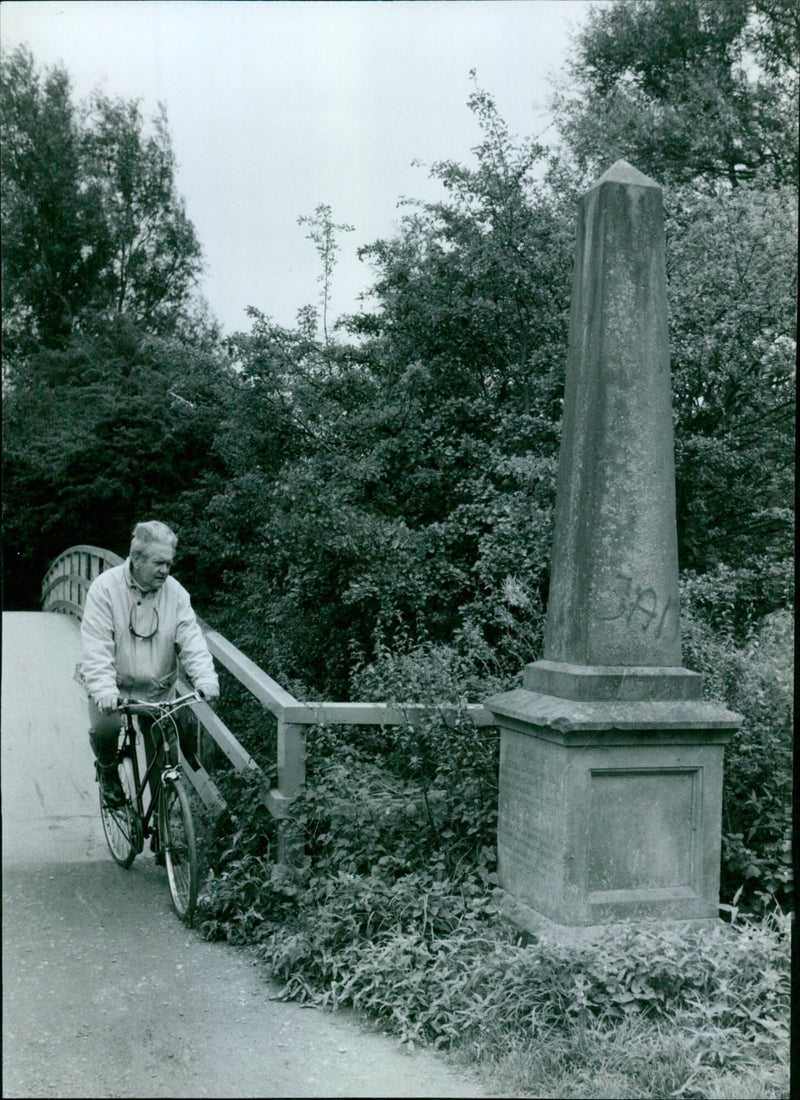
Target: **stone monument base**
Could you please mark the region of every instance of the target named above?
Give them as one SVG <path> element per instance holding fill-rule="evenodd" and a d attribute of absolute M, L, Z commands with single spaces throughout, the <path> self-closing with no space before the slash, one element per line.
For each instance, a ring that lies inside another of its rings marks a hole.
<path fill-rule="evenodd" d="M 591 925 L 564 925 L 551 920 L 499 887 L 495 895 L 495 901 L 503 916 L 519 930 L 528 933 L 534 939 L 578 948 L 607 940 L 608 934 L 617 930 L 673 927 L 680 928 L 712 928 L 729 927 L 722 918 L 674 919 L 629 920 Z"/>
<path fill-rule="evenodd" d="M 593 926 L 632 920 L 712 921 L 718 917 L 721 807 L 724 747 L 741 718 L 717 704 L 684 698 L 641 701 L 566 699 L 521 688 L 486 701 L 501 730 L 498 833 L 498 877 L 501 887 L 536 914 L 561 926 Z"/>

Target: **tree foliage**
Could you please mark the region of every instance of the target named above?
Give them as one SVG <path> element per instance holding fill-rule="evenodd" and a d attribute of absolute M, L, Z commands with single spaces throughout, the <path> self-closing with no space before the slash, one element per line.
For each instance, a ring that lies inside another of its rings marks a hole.
<path fill-rule="evenodd" d="M 535 180 L 533 170 L 544 152 L 530 142 L 517 147 L 488 94 L 477 89 L 469 101 L 481 133 L 474 170 L 446 162 L 433 166 L 449 197 L 441 203 L 418 205 L 403 218 L 397 239 L 377 241 L 362 252 L 375 268 L 374 311 L 345 320 L 340 328 L 357 342 L 318 341 L 312 317 L 290 332 L 252 310 L 252 329 L 229 340 L 239 389 L 230 413 L 221 419 L 216 441 L 230 462 L 228 485 L 208 506 L 217 518 L 222 513 L 246 541 L 232 540 L 223 560 L 232 589 L 221 596 L 250 653 L 303 690 L 346 695 L 355 654 L 368 660 L 377 643 L 408 634 L 467 649 L 495 647 L 495 667 L 515 674 L 541 636 L 560 407 L 558 360 L 565 339 L 570 232 L 558 204 Z M 216 521 L 199 523 L 217 553 Z M 320 211 L 330 232 L 338 229 L 328 208 Z"/>
<path fill-rule="evenodd" d="M 47 562 L 70 545 L 86 542 L 125 552 L 133 524 L 145 515 L 156 515 L 183 528 L 175 503 L 186 486 L 214 480 L 218 466 L 208 448 L 213 432 L 219 387 L 223 387 L 227 365 L 214 353 L 168 338 L 145 333 L 123 318 L 100 334 L 73 337 L 65 349 L 42 348 L 32 357 L 30 374 L 8 393 L 3 404 L 4 557 L 5 605 L 13 609 L 35 606 Z"/>
<path fill-rule="evenodd" d="M 322 203 L 317 206 L 313 215 L 298 217 L 298 224 L 309 226 L 308 237 L 315 245 L 322 264 L 322 270 L 318 280 L 321 285 L 320 299 L 322 310 L 322 324 L 325 343 L 329 344 L 328 323 L 328 316 L 331 297 L 332 280 L 338 249 L 337 232 L 354 232 L 354 227 L 346 223 L 334 224 L 332 217 L 332 209 L 328 204 Z"/>
<path fill-rule="evenodd" d="M 448 161 L 434 163 L 430 175 L 441 182 L 448 197 L 443 202 L 420 204 L 401 220 L 401 231 L 394 239 L 378 241 L 360 251 L 373 265 L 378 279 L 370 292 L 379 306 L 363 327 L 384 337 L 383 367 L 393 382 L 412 363 L 420 363 L 430 376 L 430 384 L 416 386 L 421 393 L 442 394 L 448 392 L 484 399 L 493 405 L 530 411 L 536 376 L 546 375 L 555 349 L 563 346 L 572 227 L 554 196 L 535 181 L 546 150 L 534 141 L 513 139 L 491 96 L 476 86 L 467 103 L 481 131 L 474 168 Z"/>
<path fill-rule="evenodd" d="M 734 186 L 757 175 L 780 185 L 797 179 L 797 116 L 800 4 L 795 0 L 627 0 L 591 10 L 585 27 L 578 33 L 575 51 L 568 67 L 568 86 L 556 99 L 555 107 L 564 136 L 582 169 L 597 173 L 622 156 L 663 183 L 684 182 L 692 179 L 723 180 Z"/>
<path fill-rule="evenodd" d="M 139 102 L 107 97 L 95 91 L 84 114 L 83 167 L 85 182 L 101 211 L 109 258 L 100 278 L 106 308 L 116 315 L 126 315 L 147 328 L 173 328 L 185 309 L 201 269 L 201 248 L 175 185 L 176 164 L 163 104 L 152 122 L 152 133 L 146 133 Z"/>
<path fill-rule="evenodd" d="M 792 555 L 793 515 L 791 509 L 794 466 L 796 227 L 795 199 L 790 188 L 760 190 L 754 183 L 710 195 L 690 189 L 668 194 L 668 271 L 671 311 L 671 349 L 676 417 L 676 455 L 681 565 L 704 572 L 723 562 L 734 568 L 749 565 L 761 573 L 763 561 L 789 563 Z M 770 610 L 789 597 L 786 574 L 781 591 L 774 590 L 767 601 Z"/>
<path fill-rule="evenodd" d="M 192 295 L 200 268 L 200 246 L 175 186 L 175 162 L 163 109 L 148 134 L 138 103 L 94 94 L 85 106 L 74 106 L 68 74 L 59 65 L 40 73 L 29 50 L 18 48 L 1 59 L 2 137 L 4 524 L 5 595 L 9 607 L 28 606 L 35 601 L 46 562 L 71 542 L 91 542 L 123 549 L 132 523 L 152 507 L 168 512 L 187 481 L 213 475 L 215 460 L 208 450 L 214 423 L 207 416 L 209 393 L 224 375 L 214 327 Z M 205 394 L 198 404 L 189 394 Z"/>
<path fill-rule="evenodd" d="M 21 48 L 0 60 L 0 91 L 2 158 L 3 315 L 4 348 L 20 340 L 31 327 L 46 346 L 57 345 L 70 334 L 74 314 L 89 305 L 93 286 L 105 260 L 101 249 L 92 247 L 100 228 L 94 215 L 94 194 L 80 195 L 80 145 L 79 126 L 71 99 L 69 77 L 63 69 L 53 68 L 43 78 L 37 73 L 31 53 Z"/>
<path fill-rule="evenodd" d="M 40 73 L 29 51 L 22 46 L 2 58 L 0 88 L 2 131 L 3 336 L 5 353 L 10 367 L 38 346 L 62 348 L 73 334 L 122 316 L 151 330 L 173 331 L 184 321 L 201 267 L 201 249 L 175 185 L 175 162 L 163 107 L 148 135 L 138 102 L 113 99 L 96 92 L 82 109 L 73 105 L 69 77 L 59 65 Z"/>

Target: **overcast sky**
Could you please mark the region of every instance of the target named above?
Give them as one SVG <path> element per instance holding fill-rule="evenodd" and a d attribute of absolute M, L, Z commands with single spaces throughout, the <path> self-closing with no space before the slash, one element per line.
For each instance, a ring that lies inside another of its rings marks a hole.
<path fill-rule="evenodd" d="M 422 166 L 444 158 L 468 162 L 481 134 L 465 103 L 472 89 L 469 71 L 475 68 L 479 85 L 491 93 L 513 134 L 538 137 L 548 126 L 548 77 L 559 71 L 569 46 L 569 33 L 584 21 L 590 4 L 579 0 L 326 0 L 78 0 L 2 0 L 0 34 L 4 52 L 25 42 L 40 66 L 63 62 L 79 100 L 98 85 L 109 94 L 140 98 L 148 117 L 164 102 L 179 166 L 177 181 L 204 250 L 207 268 L 201 290 L 227 333 L 249 327 L 244 308 L 252 304 L 284 325 L 293 326 L 298 308 L 318 301 L 320 264 L 313 245 L 296 221 L 322 203 L 331 205 L 335 222 L 353 224 L 355 232 L 343 235 L 330 306 L 333 316 L 358 309 L 357 296 L 369 287 L 371 271 L 355 257 L 358 246 L 394 232 L 400 197 L 434 199 L 440 194 Z"/>

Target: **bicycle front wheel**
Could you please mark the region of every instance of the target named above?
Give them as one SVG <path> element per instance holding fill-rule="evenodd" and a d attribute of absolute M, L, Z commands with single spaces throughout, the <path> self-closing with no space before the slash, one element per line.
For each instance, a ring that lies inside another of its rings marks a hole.
<path fill-rule="evenodd" d="M 165 780 L 161 792 L 160 815 L 161 838 L 173 908 L 180 919 L 189 922 L 192 917 L 196 906 L 198 887 L 198 862 L 195 835 L 188 797 L 181 783 L 177 779 Z"/>
<path fill-rule="evenodd" d="M 100 806 L 102 825 L 111 856 L 117 864 L 126 869 L 130 867 L 141 848 L 141 829 L 139 815 L 131 800 L 131 785 L 126 767 L 120 767 L 120 778 L 129 800 L 121 807 L 110 807 L 105 802 L 101 787 L 100 792 Z"/>

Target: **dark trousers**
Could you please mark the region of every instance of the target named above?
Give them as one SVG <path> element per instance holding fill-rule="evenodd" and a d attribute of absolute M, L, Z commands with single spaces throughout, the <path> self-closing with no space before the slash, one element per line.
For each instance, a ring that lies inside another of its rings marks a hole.
<path fill-rule="evenodd" d="M 101 766 L 107 766 L 114 763 L 116 755 L 122 721 L 122 716 L 119 711 L 104 715 L 91 699 L 88 701 L 89 717 L 89 738 L 94 755 Z M 143 737 L 147 767 L 155 756 L 158 760 L 156 771 L 160 768 L 161 746 L 160 741 L 153 731 L 153 719 L 139 715 L 138 720 Z"/>

